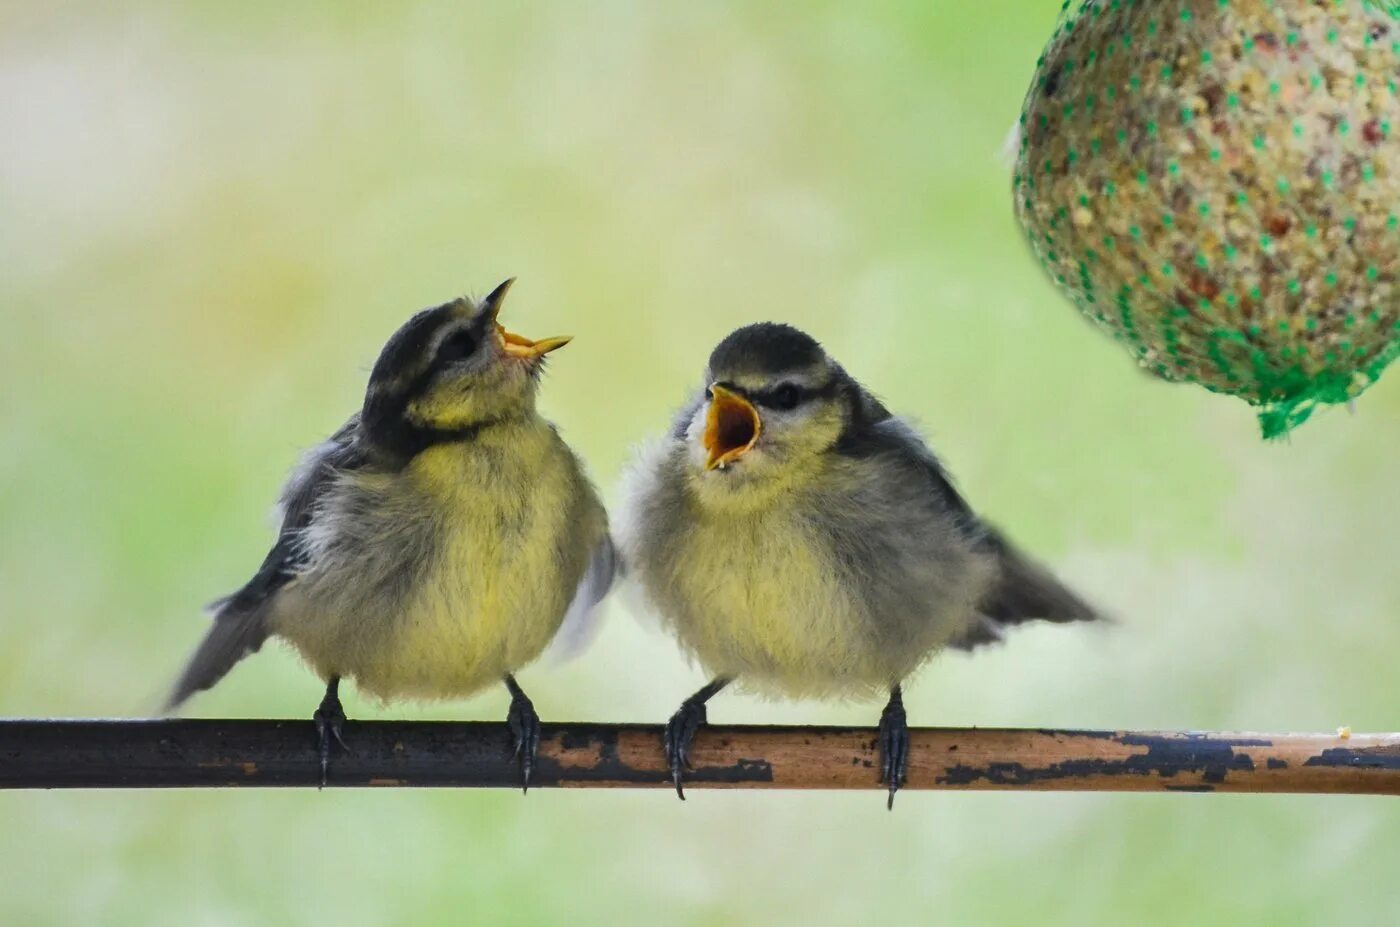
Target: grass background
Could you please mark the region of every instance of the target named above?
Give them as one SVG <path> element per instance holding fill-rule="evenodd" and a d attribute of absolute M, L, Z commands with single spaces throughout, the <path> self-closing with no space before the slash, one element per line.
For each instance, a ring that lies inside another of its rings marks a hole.
<path fill-rule="evenodd" d="M 552 366 L 542 403 L 609 493 L 632 445 L 666 423 L 718 338 L 745 321 L 780 318 L 810 329 L 893 407 L 918 417 L 977 505 L 1124 621 L 1118 630 L 1030 629 L 994 653 L 938 659 L 906 695 L 913 724 L 1393 730 L 1399 705 L 1400 587 L 1394 568 L 1399 526 L 1400 373 L 1346 412 L 1323 413 L 1286 443 L 1263 445 L 1244 404 L 1147 379 L 1056 296 L 1024 248 L 1011 216 L 1008 168 L 998 155 L 1059 4 L 1053 1 L 667 4 L 163 4 L 136 0 L 118 6 L 0 2 L 0 632 L 0 716 L 138 715 L 150 709 L 203 628 L 199 605 L 244 581 L 272 538 L 264 513 L 293 458 L 354 410 L 381 342 L 412 310 L 518 275 L 508 317 L 526 334 L 577 333 Z M 907 794 L 889 815 L 879 794 L 642 793 L 294 792 L 0 794 L 0 923 L 148 925 L 534 923 L 1084 923 L 1391 924 L 1399 917 L 1400 805 L 1366 798 Z M 543 717 L 661 721 L 703 677 L 616 599 L 601 637 L 582 660 L 521 675 Z M 319 686 L 288 652 L 271 646 L 192 706 L 194 715 L 309 716 Z M 722 695 L 711 714 L 723 721 L 874 723 L 879 705 L 775 704 Z M 350 716 L 504 717 L 503 691 L 444 706 L 381 709 L 349 691 Z"/>

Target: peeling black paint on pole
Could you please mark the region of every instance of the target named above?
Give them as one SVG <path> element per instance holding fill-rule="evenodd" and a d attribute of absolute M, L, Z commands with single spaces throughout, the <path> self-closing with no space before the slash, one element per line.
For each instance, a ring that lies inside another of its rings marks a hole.
<path fill-rule="evenodd" d="M 1235 752 L 1238 747 L 1272 747 L 1272 741 L 1263 739 L 1226 739 L 1204 734 L 1165 735 L 1117 734 L 1094 732 L 1086 736 L 1100 740 L 1109 740 L 1127 747 L 1145 747 L 1147 751 L 1122 758 L 1091 757 L 1054 763 L 1039 767 L 1028 767 L 1019 763 L 989 763 L 982 767 L 961 764 L 950 767 L 940 783 L 952 785 L 967 785 L 982 779 L 994 784 L 1010 786 L 1025 786 L 1072 777 L 1156 776 L 1169 779 L 1186 775 L 1199 775 L 1205 784 L 1222 784 L 1231 770 L 1252 772 L 1256 766 L 1249 755 Z"/>
<path fill-rule="evenodd" d="M 1392 747 L 1354 748 L 1330 748 L 1307 760 L 1304 765 L 1318 767 L 1335 767 L 1367 769 L 1400 770 L 1400 748 Z"/>
<path fill-rule="evenodd" d="M 616 731 L 572 730 L 559 735 L 560 748 L 568 754 L 595 755 L 591 760 L 565 764 L 555 757 L 542 755 L 537 757 L 532 785 L 538 782 L 540 786 L 634 780 L 641 784 L 665 784 L 671 780 L 663 772 L 640 770 L 621 761 L 618 749 L 618 737 Z"/>

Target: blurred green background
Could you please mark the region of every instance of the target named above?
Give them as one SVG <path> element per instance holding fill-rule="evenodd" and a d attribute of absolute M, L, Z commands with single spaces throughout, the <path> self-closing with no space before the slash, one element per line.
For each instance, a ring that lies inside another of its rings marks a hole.
<path fill-rule="evenodd" d="M 858 4 L 342 4 L 0 4 L 0 688 L 0 716 L 135 716 L 150 710 L 203 629 L 200 604 L 244 581 L 273 536 L 264 514 L 292 460 L 355 409 L 382 341 L 415 309 L 518 275 L 507 317 L 523 333 L 579 335 L 553 362 L 542 403 L 610 495 L 632 445 L 664 426 L 718 339 L 742 322 L 780 318 L 810 329 L 893 407 L 918 417 L 976 504 L 1123 620 L 1117 630 L 1029 629 L 995 652 L 935 660 L 906 696 L 913 724 L 1332 730 L 1394 730 L 1400 711 L 1400 584 L 1394 567 L 1400 536 L 1400 372 L 1345 411 L 1322 413 L 1285 443 L 1262 445 L 1246 405 L 1145 378 L 1050 289 L 1013 226 L 1003 145 L 1059 1 L 885 2 Z M 907 793 L 889 815 L 879 794 L 695 792 L 684 806 L 666 792 L 249 792 L 0 794 L 0 923 L 35 925 L 708 923 L 1173 924 L 1392 924 L 1399 918 L 1400 804 L 1367 798 Z M 614 598 L 603 633 L 583 659 L 521 675 L 544 718 L 660 721 L 703 680 L 668 641 Z M 288 652 L 272 645 L 191 707 L 198 716 L 310 716 L 320 687 Z M 771 704 L 729 694 L 712 703 L 714 720 L 874 724 L 879 705 Z M 350 717 L 503 718 L 503 691 L 442 707 L 382 709 L 349 691 Z"/>

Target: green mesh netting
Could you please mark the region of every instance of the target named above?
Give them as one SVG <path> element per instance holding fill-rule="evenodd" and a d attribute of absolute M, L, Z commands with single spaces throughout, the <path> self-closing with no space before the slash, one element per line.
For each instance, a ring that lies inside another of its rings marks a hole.
<path fill-rule="evenodd" d="M 1390 4 L 1363 0 L 1083 0 L 1065 5 L 1023 106 L 1015 185 L 1016 213 L 1043 267 L 1084 314 L 1127 346 L 1145 368 L 1168 380 L 1191 382 L 1256 403 L 1265 437 L 1280 436 L 1306 419 L 1319 404 L 1344 402 L 1362 393 L 1400 353 L 1400 59 L 1400 26 Z"/>

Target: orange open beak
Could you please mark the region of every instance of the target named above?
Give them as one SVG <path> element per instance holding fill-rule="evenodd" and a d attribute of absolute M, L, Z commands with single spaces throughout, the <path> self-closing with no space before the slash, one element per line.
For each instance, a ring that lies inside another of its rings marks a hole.
<path fill-rule="evenodd" d="M 496 323 L 497 333 L 502 339 L 506 356 L 523 359 L 533 359 L 538 358 L 572 341 L 572 336 L 559 336 L 533 341 L 517 334 L 508 331 L 500 324 Z"/>
<path fill-rule="evenodd" d="M 710 390 L 711 396 L 703 442 L 707 453 L 706 470 L 723 469 L 730 463 L 741 457 L 755 446 L 761 433 L 761 419 L 753 405 L 741 395 L 718 385 L 711 385 Z"/>
<path fill-rule="evenodd" d="M 514 278 L 510 278 L 498 286 L 486 299 L 497 334 L 501 339 L 505 354 L 510 357 L 521 359 L 536 359 L 572 341 L 572 336 L 558 336 L 535 341 L 508 331 L 497 320 L 505 296 L 514 282 Z"/>

